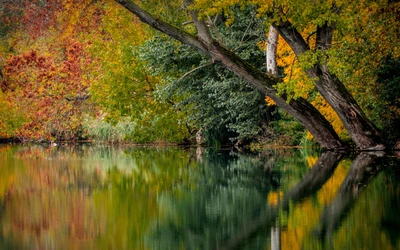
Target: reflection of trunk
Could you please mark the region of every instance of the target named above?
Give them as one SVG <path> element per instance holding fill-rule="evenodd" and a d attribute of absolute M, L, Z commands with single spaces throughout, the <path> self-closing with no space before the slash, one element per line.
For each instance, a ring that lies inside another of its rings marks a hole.
<path fill-rule="evenodd" d="M 335 198 L 331 203 L 324 211 L 321 217 L 320 225 L 316 232 L 320 237 L 326 237 L 329 241 L 334 232 L 339 226 L 347 213 L 351 208 L 362 189 L 375 175 L 378 170 L 375 163 L 378 157 L 379 156 L 365 153 L 361 153 L 355 160 L 352 165 Z"/>
<path fill-rule="evenodd" d="M 313 194 L 319 190 L 323 185 L 332 175 L 339 162 L 343 158 L 343 154 L 335 152 L 323 152 L 316 163 L 312 168 L 302 179 L 296 186 L 289 191 L 287 196 L 283 203 L 284 207 L 289 205 L 289 201 L 298 201 L 303 199 Z"/>
<path fill-rule="evenodd" d="M 2 222 L 3 216 L 5 215 L 6 203 L 7 198 L 2 198 L 4 199 L 0 199 L 0 225 Z"/>
<path fill-rule="evenodd" d="M 317 192 L 330 177 L 333 173 L 338 164 L 343 157 L 343 154 L 336 152 L 327 151 L 329 152 L 323 152 L 313 167 L 294 188 L 291 189 L 284 198 L 282 202 L 276 207 L 270 207 L 265 213 L 265 214 L 245 225 L 241 232 L 233 236 L 227 241 L 221 245 L 218 249 L 236 249 L 247 240 L 251 239 L 255 235 L 260 231 L 264 229 L 271 229 L 274 225 L 275 220 L 278 216 L 280 207 L 284 210 L 289 210 L 289 202 L 297 202 Z"/>
<path fill-rule="evenodd" d="M 278 227 L 275 227 L 271 228 L 271 250 L 279 250 L 281 249 L 280 244 L 280 228 Z"/>

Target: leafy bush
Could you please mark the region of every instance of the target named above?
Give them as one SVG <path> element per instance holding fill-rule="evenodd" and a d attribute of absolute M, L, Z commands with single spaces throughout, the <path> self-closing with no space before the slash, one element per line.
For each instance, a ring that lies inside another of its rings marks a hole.
<path fill-rule="evenodd" d="M 132 132 L 132 122 L 127 118 L 124 119 L 113 125 L 105 121 L 104 116 L 99 117 L 97 118 L 93 118 L 88 116 L 84 119 L 83 124 L 84 134 L 90 139 L 97 141 L 108 142 L 112 143 L 123 142 L 127 136 Z"/>

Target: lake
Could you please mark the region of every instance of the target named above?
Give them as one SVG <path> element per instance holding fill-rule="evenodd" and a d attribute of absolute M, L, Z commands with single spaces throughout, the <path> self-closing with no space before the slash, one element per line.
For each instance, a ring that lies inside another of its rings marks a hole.
<path fill-rule="evenodd" d="M 333 152 L 321 152 L 304 149 L 273 150 L 255 155 L 244 154 L 232 149 L 215 150 L 204 148 L 158 147 L 120 147 L 84 145 L 76 146 L 59 145 L 55 147 L 35 145 L 20 145 L 2 144 L 0 150 L 0 249 L 224 249 L 400 249 L 400 177 L 399 158 L 392 156 L 383 157 L 377 154 L 345 155 Z"/>

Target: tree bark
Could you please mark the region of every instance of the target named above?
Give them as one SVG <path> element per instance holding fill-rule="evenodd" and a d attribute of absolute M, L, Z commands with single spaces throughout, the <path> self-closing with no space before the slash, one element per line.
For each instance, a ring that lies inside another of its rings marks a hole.
<path fill-rule="evenodd" d="M 278 37 L 279 37 L 278 33 L 275 28 L 271 25 L 269 30 L 267 43 L 266 54 L 266 66 L 268 74 L 275 76 L 279 75 L 278 74 L 276 59 L 276 55 L 278 42 Z"/>
<path fill-rule="evenodd" d="M 301 123 L 310 132 L 323 148 L 329 149 L 340 148 L 344 146 L 330 123 L 323 117 L 319 111 L 303 98 L 292 100 L 287 104 L 285 96 L 278 97 L 276 91 L 273 86 L 277 84 L 280 80 L 279 78 L 267 75 L 260 71 L 214 40 L 206 24 L 199 20 L 195 11 L 188 10 L 196 27 L 198 33 L 196 37 L 166 23 L 159 19 L 155 18 L 131 1 L 121 0 L 115 0 L 120 4 L 136 16 L 143 22 L 158 30 L 183 43 L 196 48 L 216 61 L 220 63 L 239 77 L 242 78 L 255 88 L 272 99 L 285 110 Z M 192 0 L 184 0 L 187 5 L 192 4 Z"/>
<path fill-rule="evenodd" d="M 271 78 L 242 60 L 234 54 L 221 46 L 216 42 L 210 45 L 209 50 L 213 59 L 219 62 L 234 73 L 248 82 L 264 94 L 268 96 L 277 103 L 277 105 L 284 109 L 295 118 L 310 132 L 323 148 L 330 149 L 339 148 L 343 147 L 343 144 L 334 130 L 332 126 L 322 115 L 317 109 L 303 98 L 291 99 L 288 104 L 284 95 L 278 97 L 275 89 L 271 86 L 265 84 L 271 82 Z"/>
<path fill-rule="evenodd" d="M 352 139 L 360 150 L 383 150 L 384 146 L 381 142 L 379 131 L 375 126 L 366 116 L 353 97 L 348 91 L 340 80 L 334 75 L 330 73 L 327 65 L 317 64 L 306 72 L 311 79 L 316 79 L 316 88 L 324 98 L 328 102 L 338 115 Z M 273 25 L 289 45 L 297 56 L 310 50 L 310 48 L 301 35 L 291 24 L 288 20 L 279 24 Z M 329 49 L 332 43 L 332 35 L 334 30 L 333 26 L 324 25 L 317 28 L 317 49 L 325 50 Z"/>

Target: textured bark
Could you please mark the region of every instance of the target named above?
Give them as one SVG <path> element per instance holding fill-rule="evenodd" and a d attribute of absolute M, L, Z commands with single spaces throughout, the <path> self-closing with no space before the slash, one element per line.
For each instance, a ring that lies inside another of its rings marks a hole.
<path fill-rule="evenodd" d="M 330 149 L 339 148 L 343 147 L 343 144 L 329 122 L 323 117 L 319 111 L 308 102 L 301 98 L 294 100 L 287 103 L 285 97 L 278 97 L 276 91 L 273 86 L 277 84 L 280 80 L 279 78 L 267 75 L 262 72 L 243 60 L 235 54 L 227 49 L 212 38 L 211 34 L 206 24 L 198 19 L 196 11 L 188 10 L 198 31 L 197 37 L 189 34 L 160 20 L 155 18 L 132 2 L 123 0 L 115 0 L 138 17 L 143 22 L 160 31 L 181 42 L 196 48 L 213 59 L 238 76 L 246 81 L 255 88 L 272 99 L 285 110 L 301 123 L 310 132 L 323 148 Z M 193 0 L 185 0 L 185 5 L 190 5 Z"/>
<path fill-rule="evenodd" d="M 309 50 L 310 50 L 310 48 L 302 36 L 296 29 L 292 27 L 291 23 L 288 21 L 283 22 L 278 24 L 274 22 L 273 26 L 284 39 L 292 49 L 296 55 L 299 55 Z"/>
<path fill-rule="evenodd" d="M 324 25 L 320 26 L 317 27 L 316 42 L 316 48 L 320 50 L 324 50 L 324 51 L 328 50 L 331 46 L 332 45 L 333 33 L 335 29 L 335 27 L 332 23 L 332 25 L 328 25 L 326 22 Z"/>
<path fill-rule="evenodd" d="M 324 65 L 317 64 L 306 72 L 311 79 L 316 79 L 316 88 L 335 111 L 343 123 L 350 136 L 360 150 L 382 150 L 385 148 L 381 143 L 380 134 L 375 126 L 366 116 L 353 97 L 338 78 L 330 73 L 328 67 Z M 287 21 L 279 24 L 274 24 L 274 26 L 296 54 L 296 56 L 311 50 L 299 32 Z M 334 26 L 323 25 L 317 29 L 317 49 L 326 50 L 331 46 Z"/>
<path fill-rule="evenodd" d="M 380 134 L 374 124 L 369 120 L 340 80 L 335 76 L 329 73 L 329 71 L 326 66 L 320 66 L 315 69 L 316 75 L 318 78 L 317 87 L 321 94 L 328 102 L 337 113 L 353 141 L 354 141 L 359 149 L 366 150 L 383 150 L 384 148 L 383 144 L 381 144 Z"/>
<path fill-rule="evenodd" d="M 266 52 L 266 66 L 268 74 L 276 76 L 278 75 L 276 59 L 276 55 L 278 42 L 278 37 L 279 37 L 278 33 L 275 28 L 271 25 L 269 30 L 268 37 Z"/>
<path fill-rule="evenodd" d="M 157 30 L 168 35 L 169 36 L 183 43 L 196 48 L 203 52 L 203 53 L 208 54 L 207 49 L 202 42 L 197 39 L 198 38 L 173 26 L 159 19 L 154 17 L 150 14 L 141 8 L 136 4 L 129 0 L 114 0 L 135 15 L 144 23 L 145 23 Z"/>

